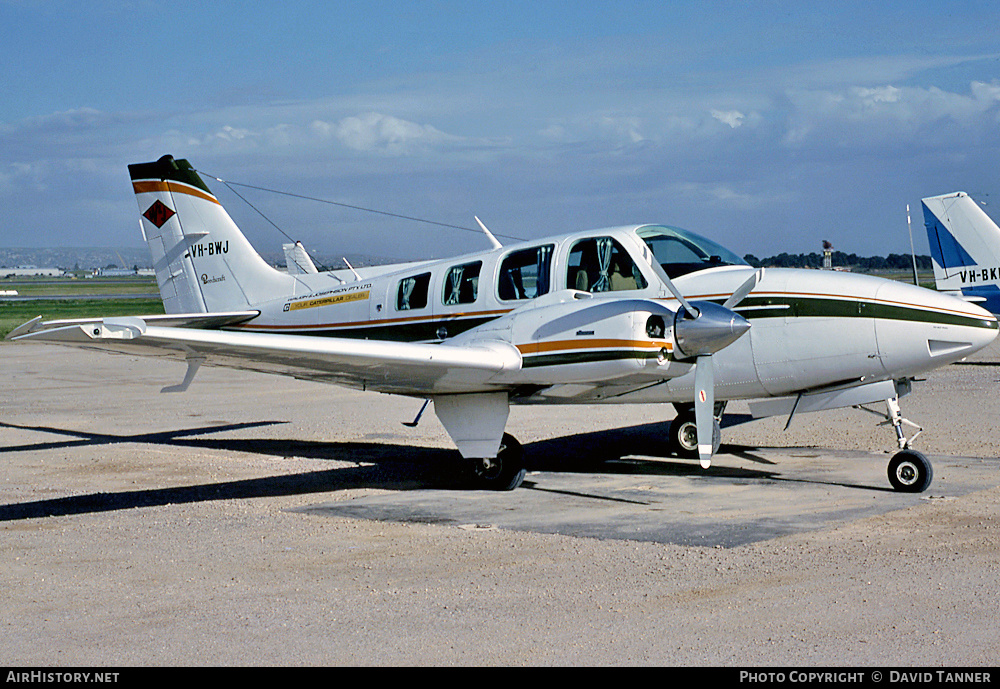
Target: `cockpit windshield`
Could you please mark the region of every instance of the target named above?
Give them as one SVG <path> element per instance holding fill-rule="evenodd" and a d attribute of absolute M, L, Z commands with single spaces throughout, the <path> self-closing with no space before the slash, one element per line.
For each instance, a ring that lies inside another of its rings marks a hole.
<path fill-rule="evenodd" d="M 656 259 L 670 278 L 675 278 L 686 274 L 713 267 L 731 265 L 748 265 L 745 261 L 727 249 L 704 237 L 679 228 L 666 226 L 643 226 L 636 231 L 638 235 L 652 251 Z"/>

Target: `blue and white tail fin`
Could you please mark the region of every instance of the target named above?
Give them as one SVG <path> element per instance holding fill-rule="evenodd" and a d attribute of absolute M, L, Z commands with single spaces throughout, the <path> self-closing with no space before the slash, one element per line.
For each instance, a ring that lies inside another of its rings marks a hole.
<path fill-rule="evenodd" d="M 995 313 L 1000 313 L 1000 228 L 969 195 L 963 191 L 921 199 L 937 288 L 941 292 L 955 293 Z"/>
<path fill-rule="evenodd" d="M 240 311 L 294 292 L 295 278 L 268 265 L 254 249 L 188 161 L 165 156 L 156 162 L 129 165 L 129 170 L 141 217 L 141 229 L 152 253 L 153 263 L 165 310 L 167 314 Z"/>

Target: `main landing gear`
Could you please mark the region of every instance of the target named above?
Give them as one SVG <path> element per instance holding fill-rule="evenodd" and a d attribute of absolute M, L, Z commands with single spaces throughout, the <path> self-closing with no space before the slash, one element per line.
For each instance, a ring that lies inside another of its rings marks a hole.
<path fill-rule="evenodd" d="M 514 490 L 522 484 L 526 474 L 523 449 L 519 442 L 509 434 L 504 433 L 498 454 L 495 458 L 478 458 L 471 460 L 471 488 L 504 491 Z"/>
<path fill-rule="evenodd" d="M 688 459 L 699 459 L 697 436 L 697 428 L 693 404 L 674 404 L 678 414 L 672 421 L 669 429 L 668 448 L 676 456 Z M 713 456 L 719 449 L 721 442 L 721 418 L 725 408 L 725 402 L 715 404 L 712 440 L 713 448 Z"/>
<path fill-rule="evenodd" d="M 520 486 L 526 474 L 523 449 L 518 441 L 503 431 L 509 414 L 509 397 L 507 391 L 501 392 L 439 395 L 433 398 L 435 412 L 462 456 L 466 483 L 470 488 L 490 490 L 513 490 Z"/>

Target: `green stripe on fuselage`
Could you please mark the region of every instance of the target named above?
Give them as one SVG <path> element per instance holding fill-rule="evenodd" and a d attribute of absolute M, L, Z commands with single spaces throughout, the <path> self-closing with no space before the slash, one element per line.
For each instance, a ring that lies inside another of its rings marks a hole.
<path fill-rule="evenodd" d="M 820 297 L 751 297 L 745 298 L 735 310 L 748 320 L 779 317 L 865 318 L 946 324 L 997 330 L 998 324 L 996 320 L 979 318 L 953 313 L 861 300 L 824 298 Z M 712 300 L 721 304 L 724 300 Z"/>

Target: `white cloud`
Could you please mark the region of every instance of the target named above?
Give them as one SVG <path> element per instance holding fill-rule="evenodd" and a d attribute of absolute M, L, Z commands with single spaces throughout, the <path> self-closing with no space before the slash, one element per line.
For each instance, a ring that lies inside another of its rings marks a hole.
<path fill-rule="evenodd" d="M 417 152 L 442 144 L 462 141 L 461 137 L 450 136 L 430 125 L 423 125 L 385 114 L 372 112 L 354 116 L 346 117 L 335 123 L 329 123 L 319 120 L 314 120 L 308 128 L 321 138 L 330 138 L 335 139 L 348 148 L 357 151 L 399 155 Z"/>
<path fill-rule="evenodd" d="M 733 110 L 723 111 L 714 109 L 710 111 L 712 117 L 734 129 L 741 126 L 745 117 L 744 113 L 737 110 Z"/>
<path fill-rule="evenodd" d="M 967 93 L 958 93 L 935 87 L 891 86 L 849 87 L 839 91 L 819 90 L 799 90 L 786 93 L 791 106 L 788 116 L 784 143 L 791 146 L 814 145 L 858 146 L 869 147 L 877 143 L 901 142 L 933 128 L 939 134 L 949 133 L 957 141 L 995 126 L 1000 109 L 1000 85 L 973 81 Z"/>

